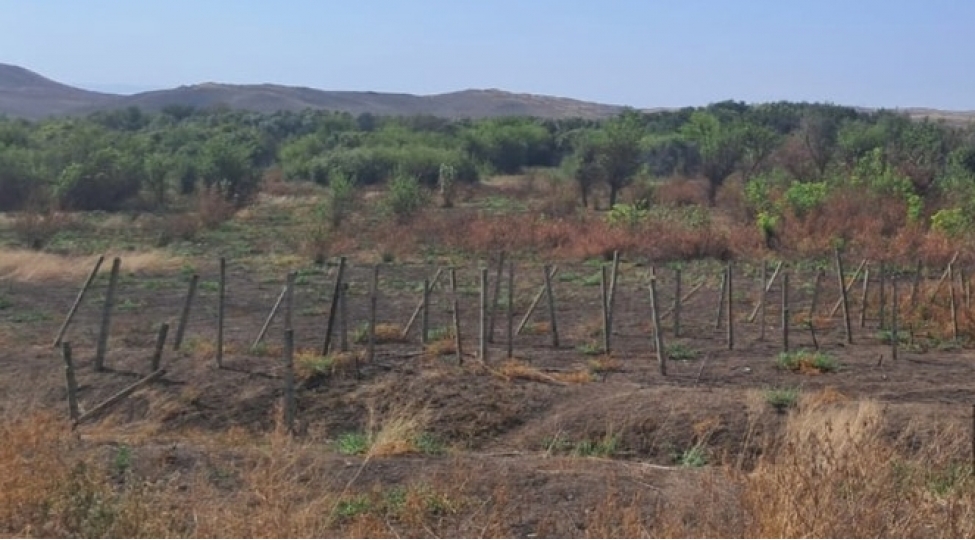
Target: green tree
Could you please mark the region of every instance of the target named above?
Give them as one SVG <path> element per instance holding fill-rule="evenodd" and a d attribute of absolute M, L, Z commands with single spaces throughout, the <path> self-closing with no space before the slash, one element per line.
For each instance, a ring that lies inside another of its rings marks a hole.
<path fill-rule="evenodd" d="M 239 205 L 245 204 L 257 191 L 259 184 L 259 174 L 252 160 L 253 146 L 247 142 L 236 140 L 231 134 L 221 134 L 209 140 L 202 148 L 200 159 L 200 172 L 205 185 L 218 191 L 229 201 L 233 201 Z"/>
<path fill-rule="evenodd" d="M 740 128 L 733 124 L 723 124 L 714 114 L 707 112 L 700 111 L 693 113 L 688 123 L 681 128 L 681 134 L 696 147 L 700 157 L 702 173 L 708 181 L 708 200 L 710 205 L 714 206 L 718 189 L 735 170 L 744 154 L 743 139 Z"/>
<path fill-rule="evenodd" d="M 171 174 L 173 167 L 173 161 L 170 156 L 158 153 L 154 153 L 144 157 L 143 164 L 145 187 L 148 191 L 155 206 L 162 209 L 166 204 L 166 196 L 168 188 L 168 180 Z"/>
<path fill-rule="evenodd" d="M 633 111 L 627 111 L 608 121 L 601 131 L 597 132 L 593 141 L 596 161 L 602 178 L 609 186 L 609 205 L 611 209 L 616 203 L 619 191 L 631 183 L 643 165 L 643 148 L 642 141 L 644 133 L 639 114 Z"/>

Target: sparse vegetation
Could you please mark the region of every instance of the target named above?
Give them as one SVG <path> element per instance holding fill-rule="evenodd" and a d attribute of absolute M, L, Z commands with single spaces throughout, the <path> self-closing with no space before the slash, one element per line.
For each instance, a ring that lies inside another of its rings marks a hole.
<path fill-rule="evenodd" d="M 777 359 L 777 366 L 781 369 L 803 373 L 823 373 L 834 372 L 839 368 L 839 364 L 834 357 L 825 352 L 805 350 L 797 350 L 799 351 L 786 352 L 780 353 Z"/>

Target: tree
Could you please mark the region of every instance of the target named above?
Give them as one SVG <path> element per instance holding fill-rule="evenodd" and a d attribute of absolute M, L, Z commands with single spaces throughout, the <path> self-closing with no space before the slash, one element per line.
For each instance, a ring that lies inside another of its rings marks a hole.
<path fill-rule="evenodd" d="M 158 153 L 154 153 L 145 157 L 143 164 L 145 186 L 148 190 L 156 207 L 163 208 L 166 203 L 166 194 L 168 186 L 168 179 L 173 162 L 170 156 Z"/>
<path fill-rule="evenodd" d="M 718 189 L 735 170 L 739 163 L 744 152 L 742 130 L 735 124 L 724 124 L 715 116 L 708 112 L 698 111 L 691 116 L 690 121 L 681 128 L 681 133 L 687 140 L 695 145 L 700 156 L 702 173 L 708 181 L 708 197 L 709 205 L 714 206 Z"/>
<path fill-rule="evenodd" d="M 214 188 L 228 200 L 241 205 L 247 202 L 258 189 L 259 176 L 252 160 L 253 148 L 248 143 L 234 140 L 230 134 L 222 134 L 211 139 L 203 146 L 200 158 L 200 166 L 204 183 L 209 188 Z"/>
<path fill-rule="evenodd" d="M 741 157 L 739 163 L 742 176 L 745 181 L 752 177 L 764 164 L 779 145 L 781 137 L 774 131 L 764 126 L 746 122 L 742 122 L 738 128 L 738 133 L 741 143 Z"/>
<path fill-rule="evenodd" d="M 609 186 L 609 207 L 615 206 L 620 190 L 631 183 L 643 165 L 643 150 L 642 141 L 644 133 L 638 112 L 627 111 L 608 121 L 595 140 L 595 159 L 603 179 Z"/>
<path fill-rule="evenodd" d="M 603 180 L 603 172 L 597 160 L 597 149 L 595 145 L 591 144 L 583 144 L 578 146 L 576 152 L 570 159 L 568 167 L 569 172 L 576 181 L 578 185 L 583 208 L 588 208 L 589 201 L 589 197 L 594 186 Z"/>

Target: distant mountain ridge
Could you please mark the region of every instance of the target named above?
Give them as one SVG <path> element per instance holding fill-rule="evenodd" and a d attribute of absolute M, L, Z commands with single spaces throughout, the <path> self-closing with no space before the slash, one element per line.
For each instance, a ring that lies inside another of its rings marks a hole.
<path fill-rule="evenodd" d="M 180 105 L 201 108 L 221 106 L 264 113 L 310 109 L 333 110 L 357 115 L 364 113 L 394 116 L 429 115 L 448 118 L 480 118 L 506 116 L 528 116 L 551 119 L 572 118 L 601 119 L 618 114 L 626 107 L 552 96 L 516 93 L 495 89 L 472 89 L 433 95 L 360 91 L 332 91 L 272 84 L 240 85 L 205 83 L 127 95 L 91 91 L 59 83 L 22 67 L 0 63 L 0 115 L 35 120 L 50 116 L 83 115 L 99 110 L 110 110 L 135 106 L 150 112 L 158 111 L 169 105 Z M 915 118 L 942 119 L 953 124 L 965 124 L 975 121 L 975 111 L 945 111 L 923 108 L 909 108 L 900 110 Z"/>
<path fill-rule="evenodd" d="M 64 115 L 85 114 L 98 110 L 123 108 L 135 106 L 147 111 L 158 111 L 170 104 L 202 108 L 224 105 L 231 108 L 267 113 L 283 110 L 325 109 L 359 114 L 366 113 L 397 116 L 428 115 L 450 118 L 477 118 L 507 116 L 531 116 L 543 118 L 561 118 L 578 117 L 596 119 L 612 116 L 623 110 L 622 106 L 601 104 L 559 97 L 512 93 L 494 89 L 484 90 L 470 90 L 434 95 L 421 95 L 359 91 L 331 91 L 271 84 L 241 85 L 206 83 L 127 95 L 94 92 L 62 84 L 18 66 L 0 64 L 0 114 L 30 119 Z"/>

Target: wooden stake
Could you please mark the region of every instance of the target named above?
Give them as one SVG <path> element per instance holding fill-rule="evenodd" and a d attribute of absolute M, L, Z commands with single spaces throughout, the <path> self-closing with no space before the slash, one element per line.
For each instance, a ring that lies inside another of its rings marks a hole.
<path fill-rule="evenodd" d="M 552 345 L 555 349 L 559 347 L 559 338 L 556 315 L 556 304 L 552 285 L 551 274 L 549 265 L 545 265 L 544 270 L 545 285 L 550 321 L 550 328 L 552 340 Z"/>
<path fill-rule="evenodd" d="M 282 287 L 281 292 L 277 298 L 270 311 L 257 337 L 253 343 L 251 349 L 257 348 L 260 343 L 264 338 L 277 313 L 278 310 L 288 292 L 288 284 Z"/>
<path fill-rule="evenodd" d="M 959 330 L 957 308 L 954 279 L 953 274 L 953 265 L 949 264 L 948 268 L 949 276 L 949 282 L 950 304 L 952 327 L 952 338 L 955 342 L 958 340 Z"/>
<path fill-rule="evenodd" d="M 650 299 L 654 338 L 657 359 L 660 375 L 667 376 L 667 359 L 664 342 L 663 333 L 661 329 L 660 319 L 658 311 L 658 304 L 656 290 L 656 276 L 654 272 L 650 279 L 649 290 L 650 288 Z"/>
<path fill-rule="evenodd" d="M 424 298 L 428 298 L 428 295 L 421 295 L 421 299 L 415 308 L 407 324 L 403 330 L 401 336 L 402 339 L 406 339 L 416 320 L 422 311 L 424 303 Z M 428 287 L 431 292 L 436 285 L 442 274 L 443 268 L 439 267 L 433 277 L 429 282 Z"/>
<path fill-rule="evenodd" d="M 892 276 L 891 283 L 891 295 L 892 299 L 891 314 L 891 354 L 892 360 L 896 361 L 898 357 L 899 342 L 898 315 L 899 308 L 898 303 L 898 297 L 897 280 L 896 276 Z"/>
<path fill-rule="evenodd" d="M 608 303 L 608 325 L 610 333 L 612 332 L 614 318 L 616 293 L 618 282 L 620 259 L 618 251 L 614 251 L 612 267 L 608 289 L 607 301 Z"/>
<path fill-rule="evenodd" d="M 864 259 L 850 278 L 843 288 L 843 291 L 847 296 L 863 270 L 868 260 Z M 832 308 L 829 314 L 829 319 L 835 316 L 837 311 L 842 307 L 843 299 L 843 295 L 842 293 Z"/>
<path fill-rule="evenodd" d="M 686 303 L 696 293 L 703 288 L 703 287 L 707 282 L 706 278 L 696 285 L 681 298 L 681 304 Z M 672 306 L 661 313 L 661 321 L 674 313 L 674 307 Z"/>
<path fill-rule="evenodd" d="M 376 335 L 378 300 L 378 293 L 380 265 L 376 264 L 373 268 L 369 292 L 370 296 L 368 333 L 367 364 L 373 364 L 375 359 Z M 356 376 L 358 379 L 358 363 L 356 363 Z"/>
<path fill-rule="evenodd" d="M 154 353 L 151 359 L 151 371 L 157 371 L 160 367 L 163 351 L 169 328 L 169 323 L 163 323 L 160 327 L 157 337 L 157 340 L 155 346 Z"/>
<path fill-rule="evenodd" d="M 422 304 L 421 319 L 421 343 L 425 346 L 429 340 L 430 314 L 430 310 L 429 306 L 430 302 L 430 292 L 431 284 L 429 280 L 425 279 L 423 283 L 423 291 L 421 303 Z"/>
<path fill-rule="evenodd" d="M 779 261 L 776 266 L 771 276 L 768 280 L 764 286 L 764 291 L 766 294 L 770 291 L 773 284 L 783 266 L 783 262 Z M 760 308 L 760 302 L 756 304 L 756 305 L 752 312 L 748 318 L 748 322 L 750 323 L 754 322 L 756 316 Z"/>
<path fill-rule="evenodd" d="M 85 295 L 94 281 L 105 257 L 102 255 L 99 257 L 69 310 L 55 338 L 53 346 L 58 347 L 63 339 L 69 325 L 76 313 Z"/>
<path fill-rule="evenodd" d="M 733 263 L 729 261 L 726 268 L 727 308 L 726 306 L 727 324 L 727 345 L 729 350 L 734 350 L 734 339 L 733 288 Z"/>
<path fill-rule="evenodd" d="M 922 262 L 919 258 L 916 263 L 916 267 L 912 284 L 910 300 L 911 310 L 915 310 L 917 306 L 917 302 L 920 288 L 920 283 L 923 269 Z"/>
<path fill-rule="evenodd" d="M 781 323 L 782 339 L 782 347 L 784 352 L 789 352 L 789 327 L 790 323 L 789 302 L 789 275 L 787 271 L 782 276 L 781 311 L 782 319 Z"/>
<path fill-rule="evenodd" d="M 290 271 L 286 277 L 285 295 L 284 302 L 284 315 L 285 329 L 293 329 L 294 296 L 295 285 L 297 274 L 295 271 Z"/>
<path fill-rule="evenodd" d="M 284 372 L 283 405 L 282 403 L 283 415 L 283 422 L 288 433 L 294 433 L 294 426 L 297 407 L 296 408 L 295 385 L 295 376 L 293 360 L 294 350 L 294 330 L 289 327 L 284 331 L 284 352 L 283 356 Z"/>
<path fill-rule="evenodd" d="M 488 269 L 483 267 L 480 271 L 480 300 L 479 333 L 479 342 L 478 357 L 481 362 L 486 363 L 487 353 L 487 344 L 488 332 L 487 327 L 488 323 L 487 319 L 488 303 Z"/>
<path fill-rule="evenodd" d="M 514 262 L 509 262 L 507 290 L 507 323 L 506 327 L 507 347 L 507 356 L 509 359 L 513 357 L 514 329 Z"/>
<path fill-rule="evenodd" d="M 851 323 L 847 290 L 844 283 L 842 259 L 838 249 L 834 249 L 834 256 L 836 264 L 839 285 L 841 290 L 841 300 L 843 312 L 845 336 L 847 344 L 852 344 L 853 340 Z"/>
<path fill-rule="evenodd" d="M 451 267 L 449 272 L 450 276 L 450 285 L 452 305 L 452 317 L 455 345 L 455 353 L 459 365 L 463 365 L 463 358 L 461 332 L 460 322 L 459 303 L 457 293 L 457 285 L 456 272 L 455 268 Z"/>
<path fill-rule="evenodd" d="M 726 295 L 727 279 L 727 272 L 726 270 L 722 272 L 719 292 L 719 296 L 715 319 L 715 329 L 717 330 L 721 328 L 721 323 Z"/>
<path fill-rule="evenodd" d="M 540 288 L 518 326 L 516 334 L 521 334 L 524 328 L 527 324 L 541 299 L 545 295 L 546 289 L 544 283 Z M 555 279 L 559 269 L 557 265 L 552 267 L 550 274 L 550 278 Z"/>
<path fill-rule="evenodd" d="M 77 394 L 77 384 L 72 357 L 71 345 L 67 342 L 61 342 L 62 355 L 65 365 L 65 372 L 69 413 L 70 417 L 73 422 L 77 422 L 79 415 L 79 408 Z"/>
<path fill-rule="evenodd" d="M 676 268 L 674 272 L 675 286 L 675 291 L 674 304 L 671 311 L 673 312 L 673 330 L 675 338 L 679 338 L 681 331 L 680 326 L 681 304 L 682 272 L 680 268 Z"/>
<path fill-rule="evenodd" d="M 821 270 L 816 273 L 808 315 L 808 323 L 813 344 L 815 350 L 819 350 L 820 348 L 816 334 L 815 321 L 815 315 L 821 283 L 821 282 L 825 274 L 825 272 Z"/>
<path fill-rule="evenodd" d="M 600 279 L 602 318 L 603 326 L 603 351 L 606 355 L 610 354 L 611 346 L 609 310 L 609 297 L 608 268 L 603 264 L 600 268 Z"/>
<path fill-rule="evenodd" d="M 107 349 L 112 311 L 114 307 L 116 291 L 121 261 L 119 257 L 115 257 L 113 261 L 108 287 L 106 294 L 102 312 L 102 317 L 99 334 L 98 338 L 94 363 L 95 370 L 99 372 L 104 371 L 104 362 Z"/>
<path fill-rule="evenodd" d="M 218 319 L 217 324 L 216 364 L 219 369 L 223 367 L 224 334 L 225 318 L 226 290 L 226 259 L 221 257 L 219 263 Z"/>
<path fill-rule="evenodd" d="M 879 327 L 882 330 L 886 328 L 886 277 L 887 271 L 885 262 L 881 260 L 879 267 L 879 307 L 878 311 Z"/>
<path fill-rule="evenodd" d="M 949 276 L 949 270 L 955 262 L 959 256 L 959 252 L 957 250 L 953 256 L 951 260 L 949 261 L 948 266 L 942 275 L 931 294 L 929 298 L 929 303 L 933 301 L 937 295 L 940 289 L 944 282 Z"/>
<path fill-rule="evenodd" d="M 343 283 L 340 289 L 339 308 L 339 321 L 340 349 L 343 353 L 349 351 L 348 328 L 348 294 L 349 286 L 347 283 Z"/>
<path fill-rule="evenodd" d="M 867 304 L 869 283 L 870 283 L 870 271 L 868 266 L 864 272 L 862 291 L 860 302 L 859 324 L 861 329 L 866 327 Z"/>
<path fill-rule="evenodd" d="M 767 299 L 768 291 L 765 286 L 767 282 L 767 276 L 768 270 L 764 259 L 761 264 L 761 283 L 759 295 L 760 326 L 759 340 L 764 341 L 766 336 L 767 308 Z"/>
<path fill-rule="evenodd" d="M 494 343 L 494 338 L 495 320 L 500 298 L 500 292 L 504 268 L 505 252 L 501 251 L 499 255 L 497 268 L 495 276 L 493 292 L 489 314 L 487 339 L 488 343 Z"/>
<path fill-rule="evenodd" d="M 166 369 L 159 369 L 142 378 L 110 397 L 100 404 L 88 411 L 78 417 L 74 424 L 76 426 L 91 418 L 92 418 L 119 402 L 139 389 L 162 377 L 166 373 Z"/>
<path fill-rule="evenodd" d="M 173 346 L 173 350 L 177 351 L 180 349 L 185 333 L 191 309 L 192 303 L 194 299 L 198 285 L 199 276 L 194 273 L 191 277 L 187 294 L 185 298 L 179 321 L 177 328 Z"/>
<path fill-rule="evenodd" d="M 346 263 L 346 257 L 340 257 L 331 299 L 322 350 L 322 356 L 328 355 L 330 351 L 333 331 L 338 305 L 338 301 L 341 291 L 344 275 Z"/>

